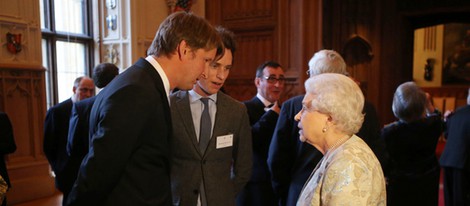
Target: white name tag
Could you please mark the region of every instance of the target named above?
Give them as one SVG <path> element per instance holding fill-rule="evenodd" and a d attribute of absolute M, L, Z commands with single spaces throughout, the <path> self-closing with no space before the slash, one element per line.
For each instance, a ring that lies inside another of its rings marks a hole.
<path fill-rule="evenodd" d="M 233 146 L 233 134 L 227 134 L 229 135 L 218 136 L 216 139 L 216 149 L 220 149 L 222 148 L 229 147 Z"/>

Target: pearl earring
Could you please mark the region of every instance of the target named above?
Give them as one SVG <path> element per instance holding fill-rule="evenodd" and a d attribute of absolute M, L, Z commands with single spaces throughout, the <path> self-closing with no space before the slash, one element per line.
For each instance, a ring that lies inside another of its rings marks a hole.
<path fill-rule="evenodd" d="M 323 134 L 324 133 L 328 130 L 327 129 L 325 126 L 322 130 Z"/>

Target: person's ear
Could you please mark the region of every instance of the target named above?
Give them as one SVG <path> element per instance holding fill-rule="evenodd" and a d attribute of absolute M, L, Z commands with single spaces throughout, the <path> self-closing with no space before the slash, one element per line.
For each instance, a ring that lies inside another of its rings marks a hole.
<path fill-rule="evenodd" d="M 254 80 L 254 82 L 257 88 L 258 87 L 260 86 L 260 78 L 258 77 L 257 76 Z"/>
<path fill-rule="evenodd" d="M 185 40 L 181 40 L 177 47 L 178 58 L 180 59 L 184 58 L 184 56 L 188 55 L 188 54 L 190 50 L 189 46 L 188 46 L 186 41 Z"/>
<path fill-rule="evenodd" d="M 77 89 L 74 85 L 72 90 L 73 92 L 73 94 L 76 94 L 76 89 Z"/>

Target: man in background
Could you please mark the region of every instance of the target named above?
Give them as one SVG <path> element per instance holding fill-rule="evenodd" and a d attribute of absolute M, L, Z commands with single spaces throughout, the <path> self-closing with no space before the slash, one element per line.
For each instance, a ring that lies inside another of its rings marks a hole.
<path fill-rule="evenodd" d="M 44 126 L 44 141 L 43 150 L 55 175 L 55 184 L 57 189 L 63 193 L 65 200 L 68 195 L 74 180 L 73 178 L 72 171 L 66 167 L 68 159 L 66 148 L 71 111 L 73 103 L 89 98 L 93 96 L 95 87 L 92 79 L 88 77 L 83 76 L 75 79 L 72 91 L 73 91 L 72 97 L 52 107 L 47 111 Z"/>
<path fill-rule="evenodd" d="M 285 79 L 283 69 L 279 63 L 272 61 L 267 61 L 259 66 L 256 71 L 256 77 L 254 81 L 257 91 L 257 95 L 250 100 L 244 102 L 247 109 L 252 129 L 253 157 L 253 170 L 251 178 L 240 194 L 237 199 L 237 205 L 241 206 L 248 205 L 276 205 L 278 201 L 274 193 L 271 183 L 271 176 L 267 164 L 267 158 L 270 144 L 280 111 L 280 98 L 284 88 Z"/>
<path fill-rule="evenodd" d="M 184 90 L 191 89 L 202 72 L 217 56 L 217 48 L 221 48 L 221 41 L 213 26 L 204 18 L 185 12 L 176 12 L 169 15 L 160 25 L 154 39 L 147 52 L 148 57 L 139 59 L 135 64 L 119 75 L 100 92 L 93 105 L 90 115 L 90 136 L 91 140 L 89 151 L 82 162 L 77 178 L 67 201 L 67 205 L 87 205 L 139 206 L 172 205 L 170 182 L 170 142 L 172 135 L 172 124 L 169 103 L 169 94 L 172 89 L 177 88 Z"/>
<path fill-rule="evenodd" d="M 236 48 L 233 33 L 221 27 L 216 28 L 224 43 L 225 51 L 221 58 L 211 63 L 208 68 L 190 91 L 179 91 L 171 95 L 171 104 L 174 133 L 172 141 L 173 156 L 172 160 L 171 175 L 173 198 L 173 205 L 234 206 L 236 202 L 235 196 L 245 185 L 251 176 L 252 159 L 251 132 L 248 117 L 245 106 L 222 92 L 220 90 L 228 76 L 233 64 L 233 54 Z"/>
<path fill-rule="evenodd" d="M 70 170 L 71 177 L 66 179 L 72 181 L 69 185 L 73 185 L 77 176 L 80 165 L 84 156 L 88 153 L 89 143 L 89 118 L 92 106 L 97 96 L 93 96 L 93 97 L 74 103 L 72 109 L 69 125 L 68 138 L 67 146 L 66 147 L 69 160 L 66 165 Z M 94 68 L 92 76 L 95 86 L 99 89 L 103 88 L 119 74 L 119 69 L 114 64 L 108 63 L 103 63 L 98 65 Z"/>

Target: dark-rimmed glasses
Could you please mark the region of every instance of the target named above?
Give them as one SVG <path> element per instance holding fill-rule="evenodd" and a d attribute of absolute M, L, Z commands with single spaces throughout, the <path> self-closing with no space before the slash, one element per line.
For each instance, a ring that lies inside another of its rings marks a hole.
<path fill-rule="evenodd" d="M 281 83 L 282 84 L 284 83 L 286 79 L 284 78 L 286 77 L 281 77 L 277 78 L 273 76 L 268 76 L 270 77 L 264 76 L 263 77 L 268 83 L 275 84 L 277 82 Z"/>

